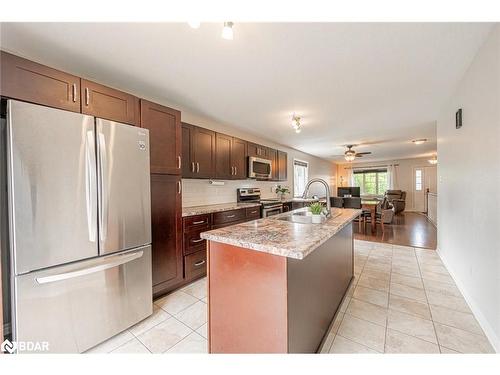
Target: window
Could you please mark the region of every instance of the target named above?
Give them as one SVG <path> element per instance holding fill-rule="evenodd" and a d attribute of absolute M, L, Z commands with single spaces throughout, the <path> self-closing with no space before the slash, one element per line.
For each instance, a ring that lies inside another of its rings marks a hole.
<path fill-rule="evenodd" d="M 422 170 L 420 169 L 415 169 L 415 190 L 417 191 L 421 191 L 422 189 Z"/>
<path fill-rule="evenodd" d="M 304 192 L 306 185 L 308 181 L 308 163 L 303 161 L 297 160 L 294 159 L 294 197 L 301 197 Z"/>
<path fill-rule="evenodd" d="M 361 170 L 353 172 L 354 180 L 354 186 L 359 187 L 362 195 L 383 195 L 388 188 L 388 184 L 387 169 L 379 169 L 375 170 Z"/>

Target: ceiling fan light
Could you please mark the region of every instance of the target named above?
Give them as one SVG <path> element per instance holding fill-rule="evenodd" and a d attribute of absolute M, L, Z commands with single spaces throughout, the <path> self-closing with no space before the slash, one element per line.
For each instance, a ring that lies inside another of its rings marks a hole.
<path fill-rule="evenodd" d="M 222 32 L 222 38 L 228 40 L 233 40 L 234 36 L 233 31 L 233 22 L 224 22 L 224 26 Z"/>
<path fill-rule="evenodd" d="M 436 156 L 433 157 L 427 161 L 432 165 L 436 165 L 438 161 Z"/>
<path fill-rule="evenodd" d="M 346 161 L 350 162 L 354 161 L 355 157 L 355 153 L 351 151 L 352 152 L 346 152 L 344 157 Z"/>
<path fill-rule="evenodd" d="M 295 129 L 295 131 L 297 134 L 301 132 L 301 127 L 299 126 L 298 125 Z"/>

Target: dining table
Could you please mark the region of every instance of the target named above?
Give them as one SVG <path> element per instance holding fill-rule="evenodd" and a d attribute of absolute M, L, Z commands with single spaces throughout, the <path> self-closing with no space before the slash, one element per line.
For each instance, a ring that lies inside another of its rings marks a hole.
<path fill-rule="evenodd" d="M 380 201 L 376 199 L 362 199 L 361 202 L 361 208 L 370 212 L 371 222 L 371 230 L 372 234 L 377 232 L 376 231 L 376 209 Z"/>

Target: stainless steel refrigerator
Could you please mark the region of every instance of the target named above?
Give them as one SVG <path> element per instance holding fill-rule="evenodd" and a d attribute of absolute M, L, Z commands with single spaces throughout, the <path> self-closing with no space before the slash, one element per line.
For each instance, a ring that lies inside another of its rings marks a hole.
<path fill-rule="evenodd" d="M 86 115 L 10 100 L 7 104 L 7 166 L 9 233 L 12 295 L 12 324 L 13 340 L 20 342 L 48 342 L 50 352 L 83 352 L 152 314 L 151 245 L 149 153 L 149 136 L 147 130 Z"/>

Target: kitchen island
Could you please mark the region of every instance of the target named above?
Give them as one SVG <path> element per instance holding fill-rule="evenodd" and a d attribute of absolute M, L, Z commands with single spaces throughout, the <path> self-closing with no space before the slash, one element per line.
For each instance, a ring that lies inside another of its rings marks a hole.
<path fill-rule="evenodd" d="M 360 214 L 361 210 L 345 209 L 331 209 L 332 216 L 322 224 L 305 224 L 292 221 L 292 215 L 305 215 L 306 208 L 287 213 L 202 233 L 201 237 L 208 240 L 208 289 L 209 353 L 313 353 L 318 350 L 340 305 L 353 277 L 353 247 L 352 220 Z"/>

